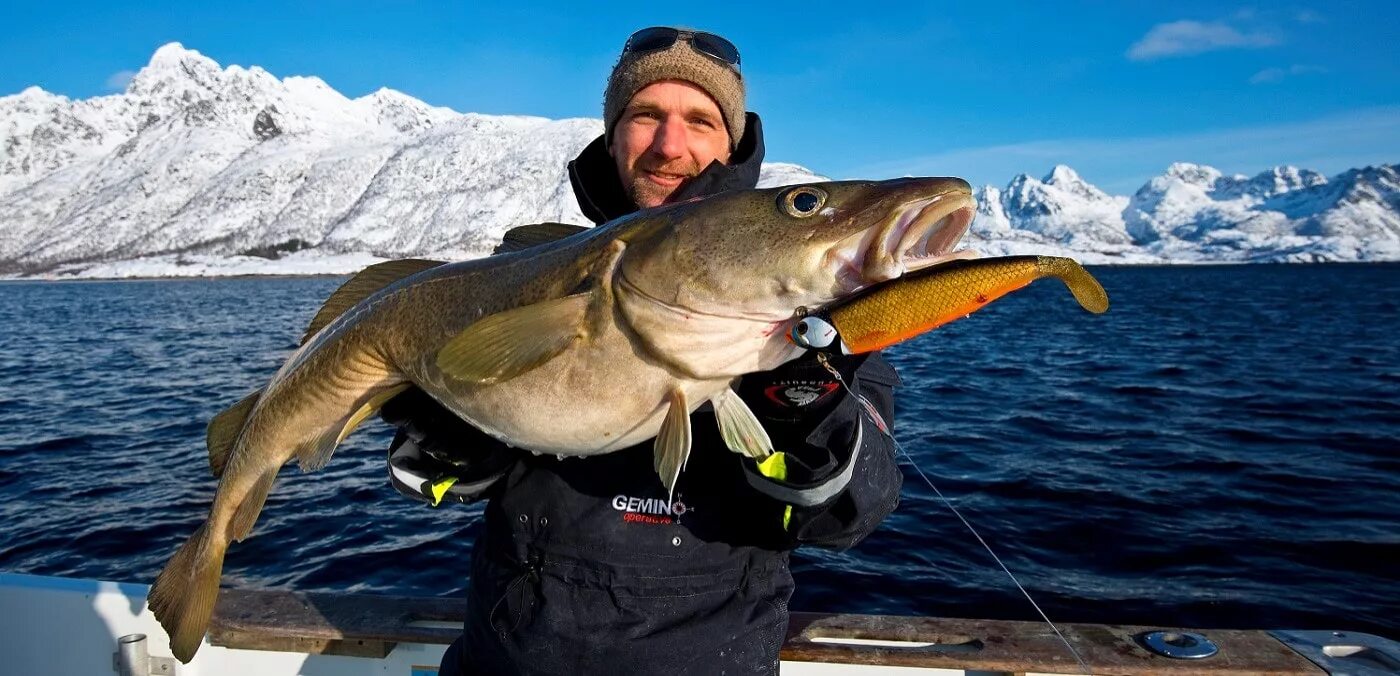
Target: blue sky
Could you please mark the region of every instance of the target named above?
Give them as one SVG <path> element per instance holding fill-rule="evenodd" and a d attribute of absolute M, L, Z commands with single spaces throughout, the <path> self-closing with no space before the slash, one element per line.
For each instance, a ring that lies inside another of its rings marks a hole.
<path fill-rule="evenodd" d="M 178 41 L 224 64 L 259 65 L 277 75 L 316 75 L 351 97 L 386 86 L 459 111 L 563 117 L 600 116 L 603 81 L 628 33 L 647 24 L 689 25 L 722 33 L 741 47 L 750 108 L 765 117 L 770 160 L 795 162 L 837 178 L 946 173 L 1000 186 L 1020 171 L 1040 175 L 1065 162 L 1105 189 L 1125 195 L 1178 159 L 1210 164 L 1228 172 L 1254 173 L 1276 164 L 1297 164 L 1330 173 L 1365 164 L 1400 162 L 1400 3 L 1071 2 L 882 4 L 852 3 L 675 3 L 644 3 L 588 8 L 582 3 L 353 2 L 150 3 L 71 0 L 60 3 L 9 2 L 0 21 L 0 95 L 35 85 L 76 98 L 109 93 L 165 42 Z"/>

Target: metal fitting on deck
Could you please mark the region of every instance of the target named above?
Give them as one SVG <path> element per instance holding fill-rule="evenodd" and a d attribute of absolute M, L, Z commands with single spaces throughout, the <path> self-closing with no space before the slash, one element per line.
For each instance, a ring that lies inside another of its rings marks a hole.
<path fill-rule="evenodd" d="M 1137 638 L 1144 647 L 1155 654 L 1175 659 L 1206 659 L 1218 653 L 1218 647 L 1202 634 L 1190 632 L 1160 631 L 1140 633 Z"/>
<path fill-rule="evenodd" d="M 173 676 L 176 672 L 176 660 L 172 657 L 151 657 L 148 653 L 146 634 L 128 634 L 119 638 L 117 650 L 113 655 L 113 668 L 119 676 Z"/>

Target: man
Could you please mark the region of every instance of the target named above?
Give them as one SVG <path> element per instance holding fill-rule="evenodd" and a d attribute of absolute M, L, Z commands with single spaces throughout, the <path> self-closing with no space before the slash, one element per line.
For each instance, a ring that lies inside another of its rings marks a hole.
<path fill-rule="evenodd" d="M 693 449 L 670 502 L 654 471 L 651 443 L 600 456 L 562 460 L 513 450 L 457 418 L 415 389 L 386 404 L 382 416 L 401 428 L 391 448 L 391 477 L 402 492 L 431 501 L 488 499 L 483 532 L 473 547 L 464 635 L 445 654 L 441 674 L 478 673 L 776 673 L 793 589 L 787 552 L 803 543 L 848 548 L 873 530 L 897 503 L 900 480 L 890 440 L 862 418 L 860 406 L 832 373 L 814 359 L 802 358 L 772 372 L 747 375 L 737 388 L 774 440 L 775 455 L 760 465 L 727 450 L 709 413 L 692 416 Z M 738 50 L 718 35 L 652 27 L 631 36 L 609 79 L 604 101 L 605 132 L 568 165 L 570 178 L 583 213 L 598 223 L 670 202 L 756 186 L 763 153 L 761 121 L 746 110 Z M 835 360 L 843 381 L 867 396 L 885 420 L 892 420 L 892 389 L 899 379 L 879 355 Z"/>

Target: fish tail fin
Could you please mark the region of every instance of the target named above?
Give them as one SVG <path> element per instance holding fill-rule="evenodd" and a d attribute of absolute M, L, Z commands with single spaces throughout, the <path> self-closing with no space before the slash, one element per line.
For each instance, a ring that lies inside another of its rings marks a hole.
<path fill-rule="evenodd" d="M 262 396 L 263 390 L 259 389 L 217 415 L 211 420 L 207 427 L 206 441 L 211 471 L 215 477 L 221 477 L 236 442 L 257 402 Z"/>
<path fill-rule="evenodd" d="M 208 626 L 218 594 L 218 587 L 226 545 L 212 540 L 207 524 L 200 527 L 179 549 L 160 574 L 148 593 L 148 604 L 152 612 L 170 637 L 170 644 L 173 655 L 183 663 L 189 663 L 200 646 Z"/>
<path fill-rule="evenodd" d="M 1105 312 L 1108 308 L 1109 302 L 1106 292 L 1101 285 L 1090 273 L 1074 260 L 1066 258 L 1040 256 L 1037 261 L 1042 274 L 1060 279 L 1070 291 L 1078 303 L 1087 311 L 1097 314 Z"/>

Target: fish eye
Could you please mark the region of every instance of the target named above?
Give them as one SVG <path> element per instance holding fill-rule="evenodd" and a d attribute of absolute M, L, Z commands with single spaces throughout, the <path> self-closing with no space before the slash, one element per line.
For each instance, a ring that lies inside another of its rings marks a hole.
<path fill-rule="evenodd" d="M 824 204 L 827 198 L 827 193 L 819 188 L 808 186 L 801 186 L 787 191 L 780 196 L 780 203 L 784 211 L 791 216 L 803 218 L 815 215 Z"/>

